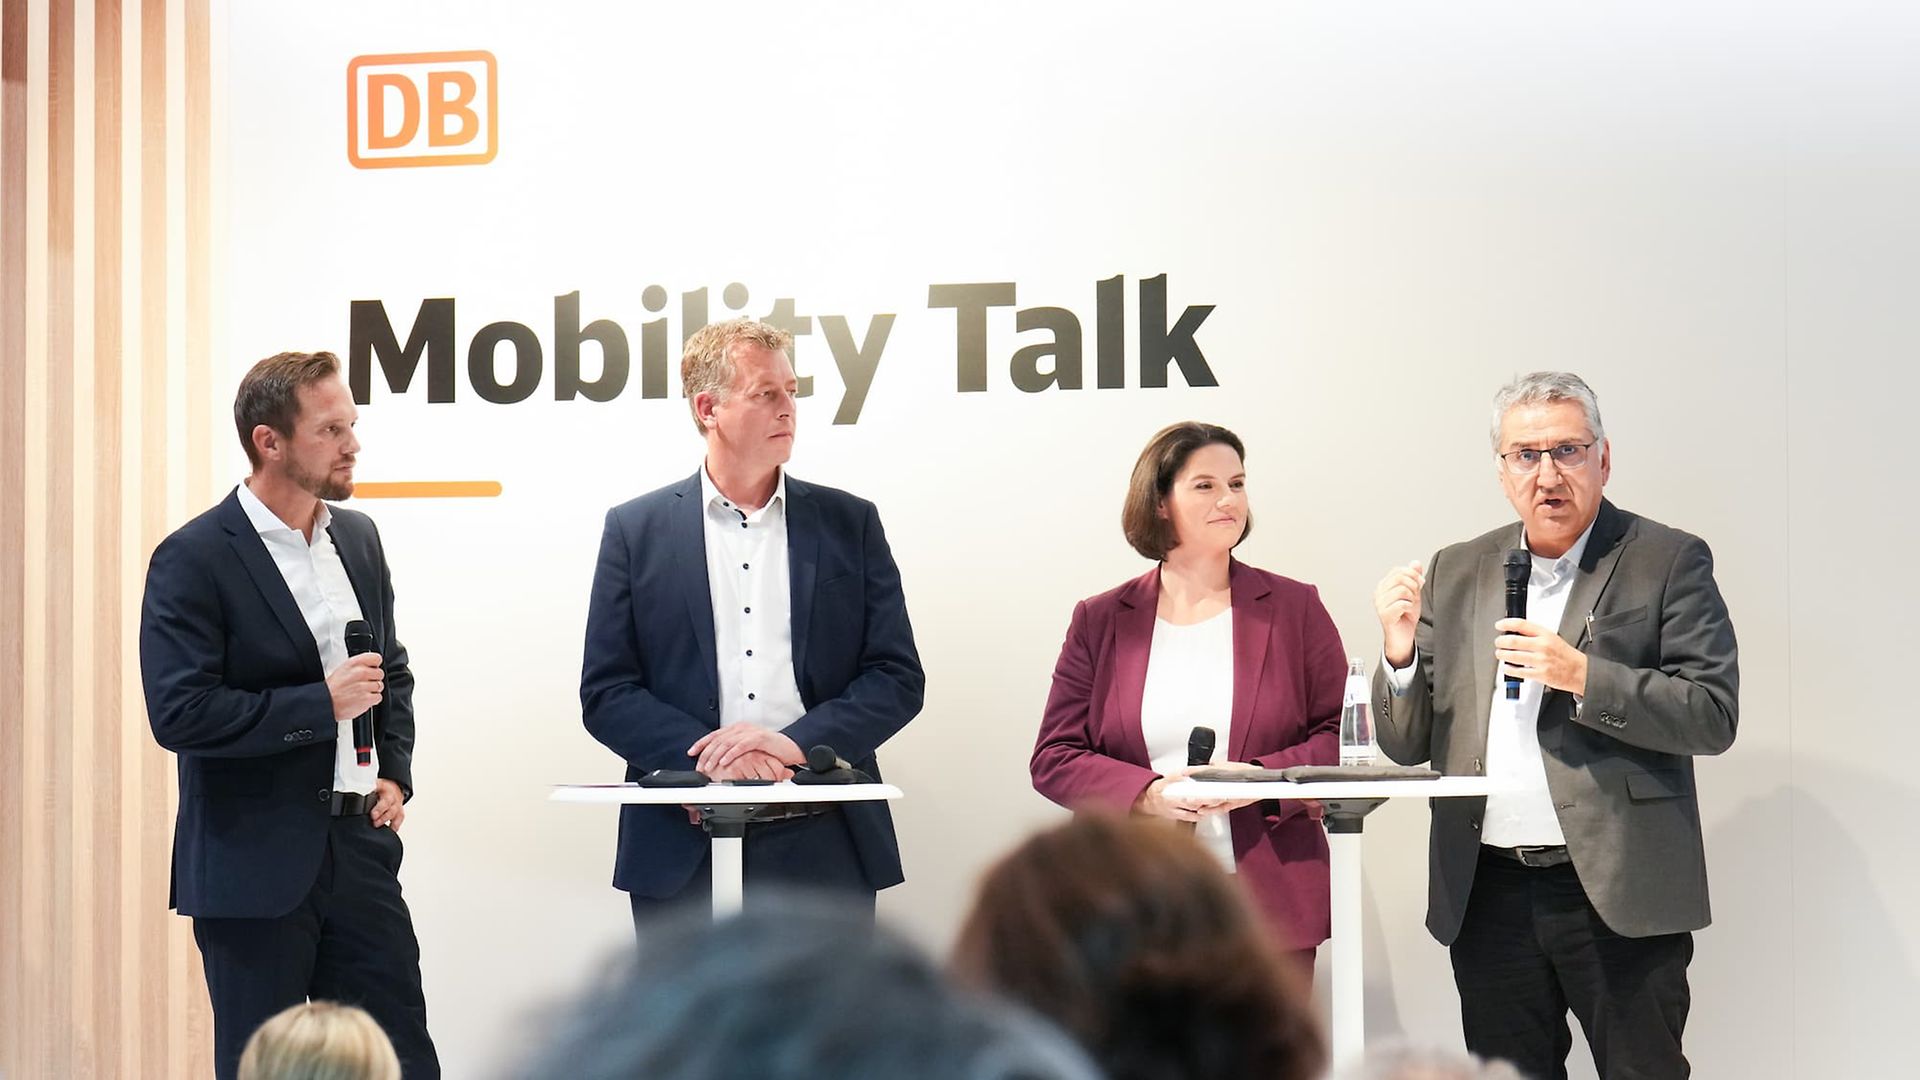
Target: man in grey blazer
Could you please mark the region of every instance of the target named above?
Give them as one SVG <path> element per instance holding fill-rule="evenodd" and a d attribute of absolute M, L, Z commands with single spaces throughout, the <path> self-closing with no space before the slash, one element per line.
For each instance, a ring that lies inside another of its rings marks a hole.
<path fill-rule="evenodd" d="M 1686 975 L 1694 931 L 1711 921 L 1692 756 L 1727 750 L 1736 734 L 1738 679 L 1735 635 L 1712 573 L 1712 554 L 1701 539 L 1616 508 L 1601 497 L 1612 463 L 1595 395 L 1577 375 L 1544 371 L 1519 378 L 1496 394 L 1493 433 L 1497 475 L 1520 520 L 1439 552 L 1424 570 L 1417 562 L 1388 573 L 1374 595 L 1384 637 L 1384 662 L 1374 678 L 1379 744 L 1393 760 L 1497 780 L 1502 792 L 1486 799 L 1433 800 L 1428 929 L 1450 949 L 1468 1048 L 1478 1055 L 1508 1059 L 1533 1078 L 1564 1078 L 1571 1039 L 1567 1011 L 1580 1021 L 1602 1078 L 1688 1076 L 1680 1041 L 1690 1001 Z M 1503 557 L 1524 547 L 1530 573 L 1526 619 L 1505 619 Z M 1509 675 L 1521 680 L 1513 701 L 1503 687 Z"/>

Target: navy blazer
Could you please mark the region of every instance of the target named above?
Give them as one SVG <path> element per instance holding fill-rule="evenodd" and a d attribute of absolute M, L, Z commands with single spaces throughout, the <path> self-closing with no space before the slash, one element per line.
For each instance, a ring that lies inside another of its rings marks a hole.
<path fill-rule="evenodd" d="M 306 896 L 318 874 L 328 836 L 337 726 L 317 646 L 283 578 L 241 504 L 235 492 L 164 539 L 150 558 L 138 644 L 149 721 L 158 744 L 177 755 L 179 784 L 170 902 L 183 916 L 269 918 L 287 914 Z M 331 535 L 383 660 L 386 691 L 374 714 L 379 773 L 410 794 L 413 741 L 412 678 L 405 649 L 394 634 L 392 587 L 381 541 L 370 517 L 332 506 Z"/>
<path fill-rule="evenodd" d="M 720 724 L 717 660 L 705 549 L 700 473 L 609 510 L 591 594 L 584 649 L 581 698 L 586 730 L 626 761 L 629 782 L 654 769 L 688 769 L 688 747 Z M 899 575 L 873 504 L 840 490 L 799 481 L 788 474 L 786 490 L 794 674 L 805 712 L 783 731 L 803 749 L 823 744 L 878 780 L 875 749 L 921 711 L 925 679 L 909 623 Z M 678 806 L 627 806 L 622 808 L 614 886 L 648 898 L 669 898 L 684 889 L 707 852 L 708 838 Z M 904 880 L 891 817 L 885 802 L 846 803 L 844 811 L 867 882 L 876 891 Z"/>

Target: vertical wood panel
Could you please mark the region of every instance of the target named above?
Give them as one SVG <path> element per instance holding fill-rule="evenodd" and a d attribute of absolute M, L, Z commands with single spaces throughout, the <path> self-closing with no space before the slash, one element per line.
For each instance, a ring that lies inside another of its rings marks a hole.
<path fill-rule="evenodd" d="M 91 652 L 88 670 L 94 674 L 92 762 L 83 764 L 84 775 L 106 796 L 89 800 L 93 819 L 93 931 L 88 966 L 91 971 L 95 1071 L 102 1076 L 116 1073 L 122 1036 L 120 1001 L 122 884 L 126 869 L 122 851 L 119 806 L 123 785 L 122 732 L 126 718 L 121 692 L 123 672 L 120 535 L 124 503 L 121 479 L 123 423 L 122 398 L 122 103 L 121 9 L 118 0 L 96 0 L 94 13 L 93 294 L 93 431 L 92 435 L 93 497 Z"/>
<path fill-rule="evenodd" d="M 187 146 L 185 179 L 186 267 L 187 436 L 188 502 L 197 512 L 212 502 L 212 442 L 215 432 L 211 405 L 212 357 L 210 274 L 210 248 L 213 232 L 210 199 L 211 177 L 211 66 L 208 0 L 186 0 L 184 81 L 186 93 L 185 133 Z"/>
<path fill-rule="evenodd" d="M 167 144 L 168 0 L 143 0 L 141 15 L 141 66 L 140 263 L 141 269 L 140 352 L 142 360 L 141 427 L 144 444 L 157 449 L 144 456 L 139 490 L 140 551 L 149 553 L 164 535 L 167 506 L 166 440 L 168 389 L 170 381 L 166 327 L 169 304 L 169 279 L 166 252 L 168 193 Z M 160 974 L 170 971 L 169 914 L 164 908 L 170 864 L 166 855 L 172 819 L 166 804 L 172 780 L 166 756 L 149 742 L 140 762 L 138 797 L 144 809 L 140 839 L 142 912 L 139 945 L 144 980 L 139 1013 L 139 1050 L 143 1062 L 167 1063 L 169 1033 L 177 1029 L 168 1023 L 171 979 Z"/>
<path fill-rule="evenodd" d="M 20 776 L 24 765 L 25 625 L 26 306 L 27 56 L 27 0 L 0 0 L 0 776 Z M 22 987 L 25 934 L 22 923 L 25 901 L 23 816 L 24 784 L 0 784 L 0 984 Z M 0 1047 L 22 1045 L 26 1007 L 21 992 L 0 993 Z"/>
<path fill-rule="evenodd" d="M 70 689 L 73 679 L 73 441 L 74 289 L 75 57 L 74 0 L 54 0 L 49 9 L 47 207 L 45 452 L 49 478 L 42 526 L 45 594 L 41 628 L 45 638 L 44 668 L 47 691 L 39 719 L 45 722 L 48 770 L 41 776 L 49 826 L 41 841 L 48 849 L 45 907 L 49 917 L 46 968 L 49 1028 L 56 1035 L 74 1031 L 73 1001 L 75 926 L 71 901 L 75 895 L 72 858 L 74 838 L 73 791 L 62 779 L 73 776 L 73 710 Z M 48 1076 L 72 1073 L 71 1039 L 55 1045 Z"/>
<path fill-rule="evenodd" d="M 212 315 L 209 3 L 200 0 L 0 0 L 0 509 L 0 774 L 28 779 L 0 786 L 0 1074 L 10 1077 L 203 1076 L 211 1073 L 210 1013 L 188 922 L 166 910 L 175 788 L 172 758 L 153 744 L 138 691 L 136 628 L 147 555 L 170 528 L 205 507 L 212 487 Z M 182 391 L 193 432 L 176 434 L 187 453 L 168 453 L 172 398 Z M 183 479 L 190 505 L 169 504 L 170 485 Z"/>

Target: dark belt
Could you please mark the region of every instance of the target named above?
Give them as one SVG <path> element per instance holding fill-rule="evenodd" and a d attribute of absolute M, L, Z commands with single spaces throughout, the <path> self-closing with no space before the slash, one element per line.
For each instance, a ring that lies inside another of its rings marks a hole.
<path fill-rule="evenodd" d="M 375 802 L 375 797 L 372 793 L 367 794 L 333 791 L 330 800 L 330 812 L 332 816 L 337 817 L 366 814 L 370 812 Z"/>
<path fill-rule="evenodd" d="M 1566 846 L 1522 846 L 1510 848 L 1483 846 L 1482 850 L 1507 860 L 1519 863 L 1530 868 L 1548 868 L 1569 863 L 1571 858 Z"/>

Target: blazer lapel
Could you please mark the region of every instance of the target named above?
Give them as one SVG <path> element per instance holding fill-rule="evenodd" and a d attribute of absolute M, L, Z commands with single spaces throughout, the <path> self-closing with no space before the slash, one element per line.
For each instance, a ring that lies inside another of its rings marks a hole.
<path fill-rule="evenodd" d="M 786 503 L 785 508 L 789 563 L 792 660 L 796 680 L 803 688 L 807 682 L 800 676 L 805 670 L 811 611 L 818 568 L 820 531 L 817 514 L 807 486 L 788 476 L 786 480 Z"/>
<path fill-rule="evenodd" d="M 670 531 L 671 557 L 684 591 L 684 600 L 697 644 L 707 661 L 705 668 L 711 692 L 718 694 L 717 655 L 710 588 L 705 551 L 704 514 L 700 476 L 697 471 L 676 490 L 676 502 L 672 508 Z"/>
<path fill-rule="evenodd" d="M 236 489 L 222 504 L 220 514 L 222 526 L 230 533 L 230 546 L 298 651 L 316 673 L 323 671 L 322 661 L 312 634 L 278 568 L 239 501 Z"/>
<path fill-rule="evenodd" d="M 356 530 L 342 527 L 345 520 L 335 514 L 329 524 L 327 532 L 352 586 L 363 618 L 374 629 L 375 640 L 383 646 L 387 643 L 387 636 L 381 620 L 381 608 L 370 591 L 371 583 L 378 579 L 370 546 L 358 543 L 359 537 L 352 535 Z"/>
<path fill-rule="evenodd" d="M 1567 602 L 1559 630 L 1560 636 L 1577 649 L 1586 643 L 1586 616 L 1593 611 L 1617 567 L 1626 542 L 1627 519 L 1609 502 L 1603 500 Z"/>
<path fill-rule="evenodd" d="M 1158 565 L 1136 580 L 1118 596 L 1120 606 L 1113 623 L 1115 664 L 1111 693 L 1119 709 L 1120 729 L 1116 734 L 1127 753 L 1118 755 L 1128 760 L 1148 761 L 1141 716 L 1144 686 L 1157 610 L 1159 587 Z"/>
<path fill-rule="evenodd" d="M 1234 688 L 1227 760 L 1242 761 L 1253 723 L 1253 714 L 1267 658 L 1273 625 L 1271 590 L 1266 582 L 1236 560 L 1229 565 L 1232 614 Z"/>
<path fill-rule="evenodd" d="M 1492 705 L 1497 666 L 1494 654 L 1494 639 L 1499 635 L 1493 625 L 1506 616 L 1503 563 L 1505 550 L 1520 546 L 1520 526 L 1515 524 L 1509 542 L 1499 550 L 1483 553 L 1478 571 L 1474 621 L 1471 632 L 1471 646 L 1475 679 L 1475 709 L 1470 717 L 1463 718 L 1480 733 L 1474 744 L 1482 748 L 1480 771 L 1484 772 L 1484 750 L 1487 723 Z"/>

